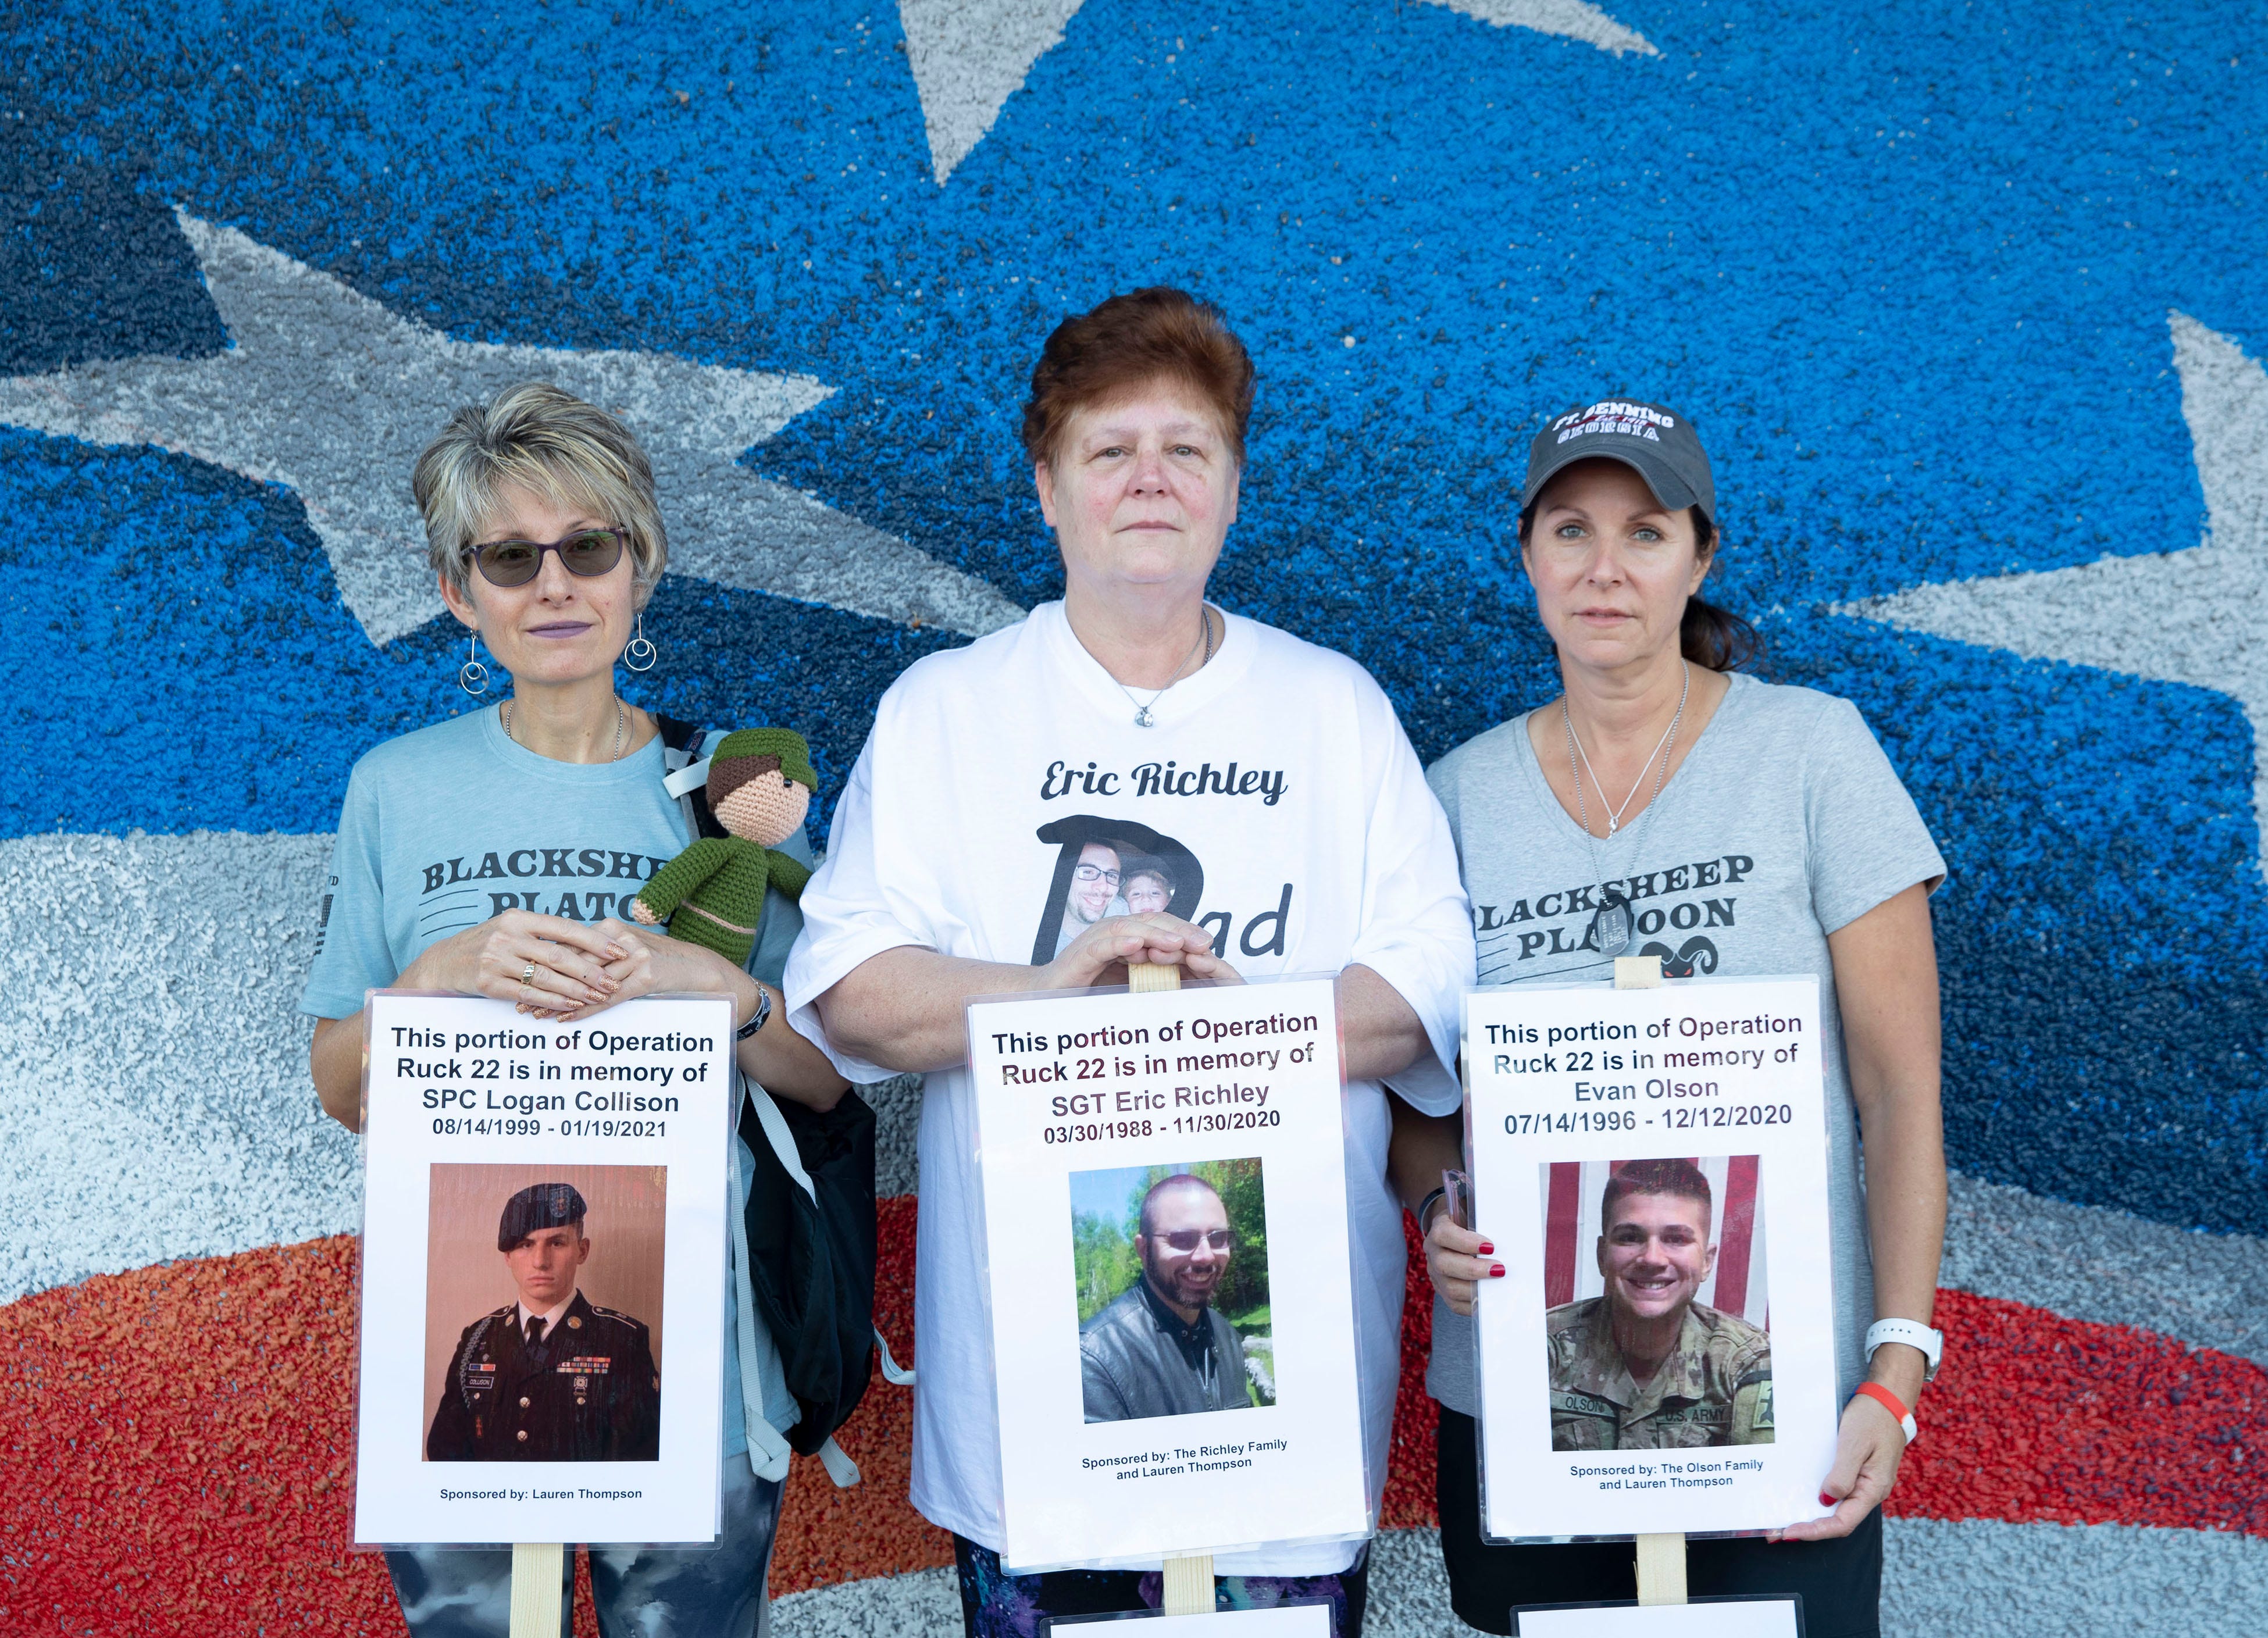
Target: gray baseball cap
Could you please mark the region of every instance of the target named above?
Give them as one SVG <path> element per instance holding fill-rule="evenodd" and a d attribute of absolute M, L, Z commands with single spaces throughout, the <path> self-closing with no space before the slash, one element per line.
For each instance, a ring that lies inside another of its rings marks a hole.
<path fill-rule="evenodd" d="M 1614 459 L 1636 470 L 1661 505 L 1675 511 L 1697 505 L 1713 521 L 1715 515 L 1713 481 L 1709 459 L 1689 420 L 1657 404 L 1610 399 L 1572 409 L 1550 421 L 1533 442 L 1521 505 L 1524 512 L 1554 476 L 1574 462 L 1592 459 Z"/>

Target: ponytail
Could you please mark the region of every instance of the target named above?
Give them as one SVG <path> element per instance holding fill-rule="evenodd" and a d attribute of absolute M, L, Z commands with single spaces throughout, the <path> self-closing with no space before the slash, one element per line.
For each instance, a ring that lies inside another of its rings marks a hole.
<path fill-rule="evenodd" d="M 1722 672 L 1745 668 L 1762 657 L 1764 646 L 1761 636 L 1750 622 L 1695 595 L 1688 599 L 1680 623 L 1680 643 L 1683 658 L 1705 669 Z"/>
<path fill-rule="evenodd" d="M 1697 593 L 1688 599 L 1680 621 L 1680 650 L 1684 660 L 1712 672 L 1727 672 L 1750 665 L 1763 657 L 1765 648 L 1761 635 L 1748 620 L 1709 602 Z M 1712 569 L 1722 541 L 1719 531 L 1706 510 L 1697 505 L 1690 509 L 1698 547 Z"/>

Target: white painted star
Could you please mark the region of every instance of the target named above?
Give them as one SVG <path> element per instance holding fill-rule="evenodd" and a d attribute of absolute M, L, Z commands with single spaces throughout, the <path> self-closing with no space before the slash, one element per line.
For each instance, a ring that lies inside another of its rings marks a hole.
<path fill-rule="evenodd" d="M 622 415 L 654 466 L 674 572 L 854 612 L 979 635 L 1018 620 L 1022 611 L 990 586 L 799 491 L 757 477 L 738 458 L 828 397 L 833 390 L 812 377 L 709 366 L 661 353 L 562 349 L 455 341 L 238 231 L 177 213 L 232 346 L 207 358 L 143 357 L 75 365 L 45 376 L 0 378 L 0 422 L 103 444 L 154 444 L 295 492 L 323 545 L 342 599 L 374 643 L 385 643 L 442 613 L 409 481 L 414 459 L 453 410 L 522 378 L 542 378 Z"/>
<path fill-rule="evenodd" d="M 2215 690 L 2234 697 L 2246 710 L 2255 738 L 2255 819 L 2268 832 L 2268 372 L 2229 338 L 2176 311 L 2169 318 L 2175 365 L 2208 518 L 2204 543 L 2187 549 L 2102 560 L 2073 568 L 1921 586 L 1896 595 L 1839 606 L 1836 611 L 1968 643 Z"/>
<path fill-rule="evenodd" d="M 900 18 L 929 139 L 936 181 L 941 186 L 995 123 L 1007 99 L 1023 85 L 1035 62 L 1059 41 L 1085 0 L 899 0 Z M 1462 14 L 1499 26 L 1514 26 L 1586 41 L 1609 52 L 1660 55 L 1651 43 L 1584 0 L 1428 0 Z"/>

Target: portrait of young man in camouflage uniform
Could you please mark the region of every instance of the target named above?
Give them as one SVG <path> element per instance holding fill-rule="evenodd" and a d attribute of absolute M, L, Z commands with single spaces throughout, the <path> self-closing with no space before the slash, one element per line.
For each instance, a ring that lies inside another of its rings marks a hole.
<path fill-rule="evenodd" d="M 1705 1447 L 1773 1442 L 1771 1339 L 1739 1317 L 1700 1304 L 1694 1299 L 1716 1263 L 1712 1196 L 1708 1179 L 1690 1160 L 1656 1159 L 1629 1163 L 1614 1169 L 1603 1194 L 1596 1255 L 1605 1292 L 1550 1309 L 1546 1325 L 1554 1450 L 1569 1451 Z"/>

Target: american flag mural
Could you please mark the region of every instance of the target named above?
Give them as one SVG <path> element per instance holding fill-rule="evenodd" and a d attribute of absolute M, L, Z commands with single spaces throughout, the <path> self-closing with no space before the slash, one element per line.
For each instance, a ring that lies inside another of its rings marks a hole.
<path fill-rule="evenodd" d="M 1802 6 L 1763 0 L 679 0 L 668 4 L 0 0 L 0 1633 L 399 1634 L 382 1565 L 348 1548 L 357 1153 L 314 1104 L 298 1014 L 347 770 L 373 744 L 455 711 L 459 640 L 422 568 L 409 462 L 452 407 L 533 374 L 621 408 L 652 452 L 674 550 L 645 624 L 663 658 L 630 697 L 707 724 L 799 728 L 821 774 L 814 841 L 885 686 L 912 658 L 998 628 L 1060 585 L 1015 434 L 1026 371 L 1049 327 L 1116 289 L 1177 282 L 1222 305 L 1261 371 L 1243 502 L 1213 596 L 1367 665 L 1428 760 L 1557 689 L 1513 549 L 1513 489 L 1529 436 L 1552 413 L 1609 395 L 1669 402 L 1695 419 L 1714 455 L 1727 549 L 1712 596 L 1758 623 L 1773 676 L 1856 701 L 1950 861 L 1934 909 L 1945 988 L 1953 1219 L 1939 1312 L 1949 1348 L 1889 1514 L 1889 1632 L 2257 1634 L 2268 1595 L 2268 894 L 2260 837 L 2268 790 L 2268 26 L 2248 4 Z M 954 1631 L 949 1542 L 906 1508 L 909 1396 L 879 1383 L 844 1437 L 865 1485 L 795 1473 L 771 1583 L 789 1636 Z M 1374 1634 L 1448 1634 L 1422 1371 L 1429 1315 L 1413 1271 L 1403 1394 L 1369 1616 Z M 875 1090 L 885 1134 L 881 1324 L 910 1354 L 915 1086 Z"/>

